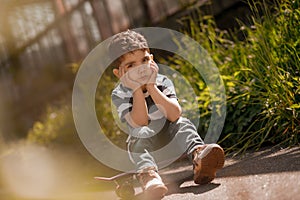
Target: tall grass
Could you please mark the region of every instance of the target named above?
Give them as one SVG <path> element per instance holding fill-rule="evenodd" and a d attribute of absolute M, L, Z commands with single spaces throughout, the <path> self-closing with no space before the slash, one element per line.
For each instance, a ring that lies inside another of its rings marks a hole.
<path fill-rule="evenodd" d="M 219 69 L 226 87 L 227 103 L 227 116 L 220 143 L 226 148 L 227 152 L 234 151 L 239 154 L 250 148 L 258 149 L 264 144 L 291 146 L 299 143 L 300 123 L 300 73 L 299 49 L 300 37 L 300 17 L 299 0 L 292 1 L 283 0 L 267 5 L 266 1 L 247 1 L 253 13 L 251 17 L 252 26 L 248 27 L 241 22 L 241 26 L 239 30 L 229 32 L 223 30 L 219 30 L 213 17 L 202 15 L 200 11 L 180 21 L 185 24 L 184 32 L 197 41 L 209 52 Z M 192 78 L 198 75 L 189 74 L 192 68 L 189 63 L 176 56 L 169 60 L 175 67 L 182 66 L 179 70 L 188 77 L 197 91 L 202 118 L 199 128 L 199 132 L 206 132 L 210 119 L 209 96 L 201 78 Z M 236 35 L 238 31 L 244 33 L 246 39 L 242 41 L 238 40 Z"/>
<path fill-rule="evenodd" d="M 207 50 L 218 67 L 226 87 L 227 105 L 227 116 L 220 143 L 225 147 L 226 151 L 240 153 L 250 148 L 258 149 L 265 144 L 291 146 L 299 143 L 300 123 L 300 73 L 299 53 L 300 33 L 300 16 L 299 1 L 278 0 L 272 7 L 266 6 L 265 1 L 248 2 L 252 10 L 252 26 L 248 27 L 242 23 L 239 29 L 233 31 L 219 30 L 212 16 L 203 15 L 200 11 L 193 13 L 188 17 L 180 19 L 185 26 L 182 31 L 197 41 Z M 46 144 L 53 143 L 60 143 L 64 144 L 69 142 L 70 136 L 74 137 L 76 132 L 73 125 L 70 107 L 54 107 L 49 110 L 44 120 L 36 123 L 28 135 L 28 140 L 38 143 Z M 195 73 L 190 63 L 175 55 L 168 59 L 168 64 L 178 71 L 188 79 L 196 94 L 201 115 L 198 131 L 203 137 L 209 126 L 211 114 L 211 102 L 208 89 L 200 74 Z M 108 73 L 100 80 L 101 87 L 97 93 L 95 99 L 99 122 L 103 127 L 106 136 L 119 145 L 126 139 L 126 134 L 122 134 L 114 122 L 110 105 L 110 92 L 115 82 L 112 75 Z M 241 41 L 237 39 L 237 32 L 245 34 L 245 40 Z M 77 143 L 79 138 L 75 139 L 69 143 Z M 193 120 L 199 116 L 188 116 Z M 191 58 L 198 55 L 190 54 Z M 190 60 L 199 59 L 195 57 Z M 190 115 L 198 112 L 191 112 Z"/>

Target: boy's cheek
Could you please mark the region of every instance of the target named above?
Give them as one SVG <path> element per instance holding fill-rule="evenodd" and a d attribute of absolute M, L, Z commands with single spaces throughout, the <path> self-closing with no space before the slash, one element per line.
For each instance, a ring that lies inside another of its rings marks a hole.
<path fill-rule="evenodd" d="M 133 69 L 129 70 L 125 73 L 128 73 L 128 77 L 133 80 L 135 80 L 139 77 L 138 76 L 137 70 Z"/>

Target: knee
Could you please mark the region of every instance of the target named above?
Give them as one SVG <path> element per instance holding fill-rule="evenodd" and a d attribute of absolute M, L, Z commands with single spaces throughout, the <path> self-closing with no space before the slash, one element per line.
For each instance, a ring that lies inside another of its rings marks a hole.
<path fill-rule="evenodd" d="M 150 128 L 147 126 L 143 126 L 141 127 L 135 128 L 131 131 L 130 135 L 136 138 L 149 138 L 155 135 L 155 131 Z"/>
<path fill-rule="evenodd" d="M 189 128 L 197 130 L 196 129 L 196 128 L 194 124 L 188 119 L 183 117 L 180 117 L 178 120 L 172 123 L 176 130 L 178 130 L 184 128 Z"/>

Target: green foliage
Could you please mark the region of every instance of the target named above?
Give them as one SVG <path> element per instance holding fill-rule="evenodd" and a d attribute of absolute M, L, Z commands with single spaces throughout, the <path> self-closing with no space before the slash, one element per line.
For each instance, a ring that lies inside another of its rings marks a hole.
<path fill-rule="evenodd" d="M 300 25 L 300 20 L 299 0 L 292 1 L 282 0 L 269 9 L 264 3 L 254 2 L 249 2 L 253 12 L 253 24 L 250 28 L 242 24 L 240 29 L 230 32 L 223 30 L 219 30 L 212 16 L 203 16 L 200 11 L 182 19 L 181 23 L 185 25 L 183 32 L 194 39 L 206 49 L 218 67 L 226 88 L 227 108 L 227 116 L 220 143 L 229 151 L 243 152 L 249 148 L 257 148 L 266 143 L 270 144 L 291 145 L 298 144 L 299 140 L 300 124 L 299 116 L 300 106 L 300 65 L 299 61 Z M 197 102 L 190 100 L 189 96 L 180 81 L 175 77 L 174 82 L 177 87 L 177 92 L 186 115 L 191 119 L 197 121 L 198 115 L 195 111 L 195 103 L 198 103 L 200 115 L 199 133 L 205 133 L 209 126 L 211 114 L 211 101 L 209 91 L 200 74 L 195 73 L 192 65 L 176 55 L 165 61 L 187 79 L 194 91 Z M 60 143 L 65 144 L 71 144 L 78 140 L 71 112 L 71 103 L 63 102 L 56 106 L 49 106 L 43 120 L 35 123 L 28 135 L 28 140 L 42 144 Z M 123 131 L 124 126 L 119 121 L 111 101 L 111 92 L 118 80 L 112 74 L 112 69 L 107 68 L 99 82 L 95 100 L 95 104 L 98 120 L 105 135 L 114 143 L 122 147 L 127 136 Z M 241 41 L 236 38 L 237 32 L 244 32 L 246 40 Z M 190 54 L 191 59 L 199 59 L 194 54 Z M 263 17 L 257 14 L 263 11 Z"/>
<path fill-rule="evenodd" d="M 59 144 L 64 145 L 71 145 L 78 144 L 78 136 L 77 136 L 73 120 L 71 108 L 71 104 L 68 103 L 64 101 L 54 105 L 48 106 L 45 113 L 43 118 L 39 121 L 35 122 L 32 128 L 28 131 L 27 141 L 43 145 Z"/>
<path fill-rule="evenodd" d="M 218 67 L 226 87 L 227 103 L 227 116 L 225 126 L 223 130 L 221 143 L 229 151 L 242 152 L 249 148 L 258 148 L 263 144 L 269 143 L 273 144 L 290 145 L 298 144 L 300 128 L 300 103 L 299 99 L 300 93 L 299 63 L 300 19 L 299 1 L 279 1 L 269 9 L 265 2 L 248 2 L 253 12 L 252 20 L 254 24 L 250 27 L 244 26 L 241 22 L 241 30 L 245 34 L 246 40 L 240 41 L 235 37 L 236 33 L 219 30 L 212 16 L 202 16 L 201 12 L 182 19 L 182 23 L 186 25 L 184 32 L 198 42 L 207 50 Z M 210 100 L 206 85 L 199 74 L 191 73 L 193 67 L 179 56 L 168 59 L 171 65 L 189 79 L 197 93 L 200 112 L 202 117 L 198 132 L 205 132 L 208 128 L 210 116 Z M 259 15 L 262 9 L 263 17 Z"/>
<path fill-rule="evenodd" d="M 123 131 L 127 127 L 119 121 L 118 115 L 113 104 L 111 100 L 111 95 L 112 91 L 118 82 L 118 79 L 113 75 L 112 71 L 112 67 L 108 67 L 104 72 L 98 84 L 95 100 L 95 105 L 98 121 L 101 127 L 103 132 L 112 142 L 120 147 L 125 148 L 126 143 L 125 141 L 128 135 Z"/>

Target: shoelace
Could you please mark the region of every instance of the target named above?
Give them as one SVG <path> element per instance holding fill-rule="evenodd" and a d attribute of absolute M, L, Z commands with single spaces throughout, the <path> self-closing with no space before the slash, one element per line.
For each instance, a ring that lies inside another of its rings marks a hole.
<path fill-rule="evenodd" d="M 194 151 L 193 156 L 193 171 L 197 165 L 198 167 L 198 163 L 197 163 L 199 159 L 198 157 L 199 157 L 201 153 L 205 148 L 206 147 L 200 148 L 199 148 Z"/>
<path fill-rule="evenodd" d="M 144 185 L 152 178 L 157 178 L 156 176 L 156 172 L 152 170 L 149 171 L 144 173 L 143 173 L 139 175 L 139 179 L 143 184 Z"/>

